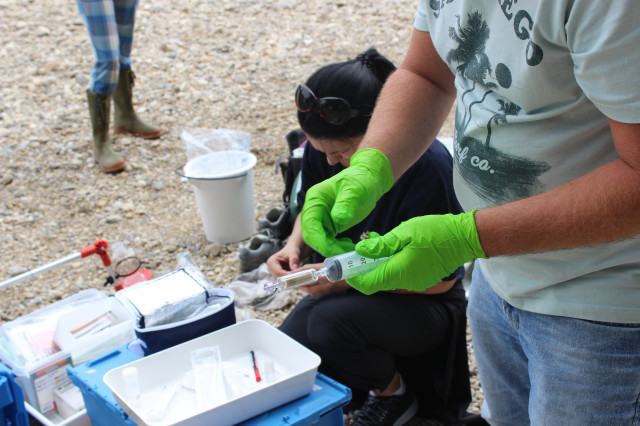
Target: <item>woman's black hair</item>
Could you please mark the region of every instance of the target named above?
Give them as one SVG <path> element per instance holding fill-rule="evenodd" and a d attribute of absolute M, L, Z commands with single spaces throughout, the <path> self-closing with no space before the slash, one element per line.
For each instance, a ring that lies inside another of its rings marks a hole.
<path fill-rule="evenodd" d="M 342 98 L 348 101 L 352 108 L 360 111 L 359 115 L 340 125 L 332 125 L 319 116 L 316 107 L 308 112 L 298 112 L 298 120 L 303 131 L 309 136 L 320 139 L 343 139 L 363 135 L 367 129 L 375 103 L 386 80 L 396 68 L 390 60 L 379 54 L 375 48 L 371 47 L 354 59 L 325 66 L 313 73 L 305 83 L 318 98 L 329 97 L 335 97 Z"/>

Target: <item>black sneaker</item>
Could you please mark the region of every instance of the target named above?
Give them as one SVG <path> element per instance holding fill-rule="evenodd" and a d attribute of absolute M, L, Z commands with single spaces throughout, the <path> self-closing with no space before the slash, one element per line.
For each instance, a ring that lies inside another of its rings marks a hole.
<path fill-rule="evenodd" d="M 370 395 L 357 414 L 356 419 L 352 422 L 352 426 L 399 426 L 405 424 L 415 416 L 418 410 L 418 402 L 414 395 L 407 391 L 403 395 L 384 397 L 374 395 Z"/>

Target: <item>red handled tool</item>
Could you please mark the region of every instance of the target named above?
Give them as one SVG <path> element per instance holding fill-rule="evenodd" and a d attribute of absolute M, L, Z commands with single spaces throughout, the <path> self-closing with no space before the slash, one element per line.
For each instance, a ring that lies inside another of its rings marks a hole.
<path fill-rule="evenodd" d="M 93 254 L 98 254 L 102 260 L 103 264 L 107 269 L 111 277 L 115 278 L 115 272 L 110 258 L 108 254 L 108 243 L 103 240 L 97 240 L 93 245 L 83 249 L 78 252 L 32 270 L 13 277 L 0 283 L 0 289 L 10 286 L 26 279 L 31 278 L 43 272 L 45 272 L 76 259 L 84 258 Z"/>

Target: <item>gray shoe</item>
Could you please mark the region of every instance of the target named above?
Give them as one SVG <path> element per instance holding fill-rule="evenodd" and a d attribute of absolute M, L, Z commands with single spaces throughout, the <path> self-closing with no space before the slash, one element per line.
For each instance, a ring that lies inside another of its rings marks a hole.
<path fill-rule="evenodd" d="M 267 230 L 271 230 L 275 238 L 283 240 L 289 236 L 292 230 L 293 226 L 289 209 L 284 206 L 282 206 L 272 208 L 268 211 L 264 219 L 258 219 L 258 231 L 261 232 Z"/>
<path fill-rule="evenodd" d="M 251 271 L 257 268 L 263 263 L 272 255 L 279 251 L 283 246 L 282 241 L 269 235 L 258 233 L 251 238 L 247 246 L 241 247 L 239 249 L 239 256 L 240 268 L 242 272 L 246 272 Z"/>

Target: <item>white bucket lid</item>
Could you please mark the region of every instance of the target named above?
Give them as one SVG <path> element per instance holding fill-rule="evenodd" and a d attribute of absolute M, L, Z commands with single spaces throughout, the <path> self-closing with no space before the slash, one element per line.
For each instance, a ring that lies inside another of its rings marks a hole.
<path fill-rule="evenodd" d="M 219 151 L 200 156 L 188 162 L 184 167 L 184 177 L 191 179 L 223 179 L 235 177 L 243 175 L 253 168 L 257 162 L 255 155 L 249 152 L 239 151 Z"/>

